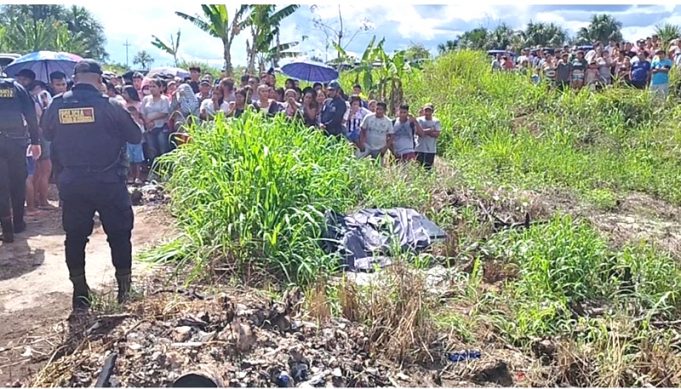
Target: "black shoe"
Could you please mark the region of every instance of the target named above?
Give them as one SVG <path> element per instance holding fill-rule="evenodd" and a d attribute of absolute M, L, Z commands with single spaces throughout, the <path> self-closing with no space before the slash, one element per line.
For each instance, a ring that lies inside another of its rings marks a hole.
<path fill-rule="evenodd" d="M 2 232 L 1 240 L 6 243 L 10 243 L 14 242 L 14 228 L 12 224 L 12 221 L 10 217 L 0 219 L 0 224 Z"/>
<path fill-rule="evenodd" d="M 17 234 L 21 233 L 25 231 L 27 226 L 25 222 L 23 221 L 18 222 L 20 223 L 15 222 L 14 225 L 14 233 Z"/>
<path fill-rule="evenodd" d="M 117 271 L 115 276 L 118 284 L 117 303 L 122 304 L 128 300 L 131 290 L 131 270 L 126 270 L 124 271 Z"/>
<path fill-rule="evenodd" d="M 70 279 L 73 284 L 74 291 L 73 292 L 72 303 L 72 307 L 74 311 L 87 311 L 90 307 L 90 290 L 86 282 L 85 274 L 80 276 L 70 277 Z"/>

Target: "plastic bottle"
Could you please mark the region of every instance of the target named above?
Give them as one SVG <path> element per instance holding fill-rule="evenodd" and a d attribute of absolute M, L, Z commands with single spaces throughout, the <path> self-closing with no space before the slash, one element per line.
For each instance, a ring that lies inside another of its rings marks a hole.
<path fill-rule="evenodd" d="M 293 380 L 290 376 L 286 371 L 282 371 L 277 378 L 277 383 L 278 387 L 292 387 L 293 385 Z"/>
<path fill-rule="evenodd" d="M 476 350 L 466 350 L 466 351 L 455 353 L 448 353 L 447 356 L 448 360 L 454 363 L 469 360 L 476 360 L 481 358 L 481 352 Z"/>

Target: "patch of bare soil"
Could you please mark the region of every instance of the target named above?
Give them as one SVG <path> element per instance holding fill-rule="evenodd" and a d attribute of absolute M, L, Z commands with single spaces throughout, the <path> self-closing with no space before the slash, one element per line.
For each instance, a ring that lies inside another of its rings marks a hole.
<path fill-rule="evenodd" d="M 652 244 L 677 258 L 681 259 L 681 207 L 672 205 L 643 193 L 631 193 L 619 201 L 617 208 L 611 211 L 603 210 L 577 201 L 576 197 L 564 191 L 555 191 L 538 195 L 537 200 L 546 208 L 571 214 L 588 220 L 608 237 L 612 244 L 619 246 L 629 243 L 645 242 Z"/>
<path fill-rule="evenodd" d="M 48 361 L 55 349 L 63 340 L 68 327 L 65 321 L 70 312 L 71 286 L 64 260 L 64 237 L 61 225 L 61 214 L 56 197 L 51 197 L 53 208 L 34 216 L 26 216 L 27 231 L 17 235 L 14 244 L 0 243 L 0 320 L 3 324 L 0 328 L 0 386 L 22 383 Z M 166 209 L 153 205 L 145 205 L 134 208 L 136 220 L 133 235 L 133 249 L 135 253 L 175 234 Z M 108 244 L 100 223 L 97 221 L 86 251 L 86 270 L 90 286 L 95 290 L 109 290 L 114 284 L 113 270 Z M 136 262 L 132 268 L 136 275 L 145 274 L 148 265 Z"/>

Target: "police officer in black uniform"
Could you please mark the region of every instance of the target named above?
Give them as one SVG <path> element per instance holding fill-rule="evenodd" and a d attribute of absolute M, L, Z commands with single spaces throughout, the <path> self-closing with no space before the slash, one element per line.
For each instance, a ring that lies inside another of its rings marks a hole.
<path fill-rule="evenodd" d="M 74 71 L 74 85 L 72 90 L 55 97 L 41 119 L 41 126 L 47 139 L 52 142 L 55 157 L 63 168 L 58 179 L 58 187 L 63 206 L 63 225 L 66 235 L 65 246 L 66 262 L 74 289 L 73 298 L 74 311 L 88 310 L 90 299 L 90 292 L 85 275 L 85 248 L 93 229 L 95 211 L 99 215 L 110 246 L 116 279 L 118 283 L 118 302 L 123 303 L 130 293 L 132 256 L 131 236 L 134 220 L 130 197 L 126 186 L 127 166 L 126 143 L 139 144 L 142 138 L 141 132 L 129 113 L 119 102 L 104 95 L 100 90 L 102 83 L 102 70 L 99 64 L 92 60 L 83 60 L 76 65 Z"/>
<path fill-rule="evenodd" d="M 15 233 L 23 232 L 26 227 L 23 219 L 26 190 L 27 167 L 26 160 L 27 138 L 26 130 L 28 130 L 33 158 L 36 159 L 41 155 L 40 138 L 34 101 L 24 87 L 12 78 L 0 78 L 0 223 L 2 230 L 2 241 L 9 243 L 13 242 Z"/>

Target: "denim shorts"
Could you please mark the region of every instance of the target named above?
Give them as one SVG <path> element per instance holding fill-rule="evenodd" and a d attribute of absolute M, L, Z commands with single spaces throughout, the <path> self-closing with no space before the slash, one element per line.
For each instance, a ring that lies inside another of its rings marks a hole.
<path fill-rule="evenodd" d="M 33 157 L 28 156 L 30 157 L 26 157 L 27 164 L 27 168 L 28 176 L 33 176 L 35 172 L 36 167 L 36 163 Z"/>

